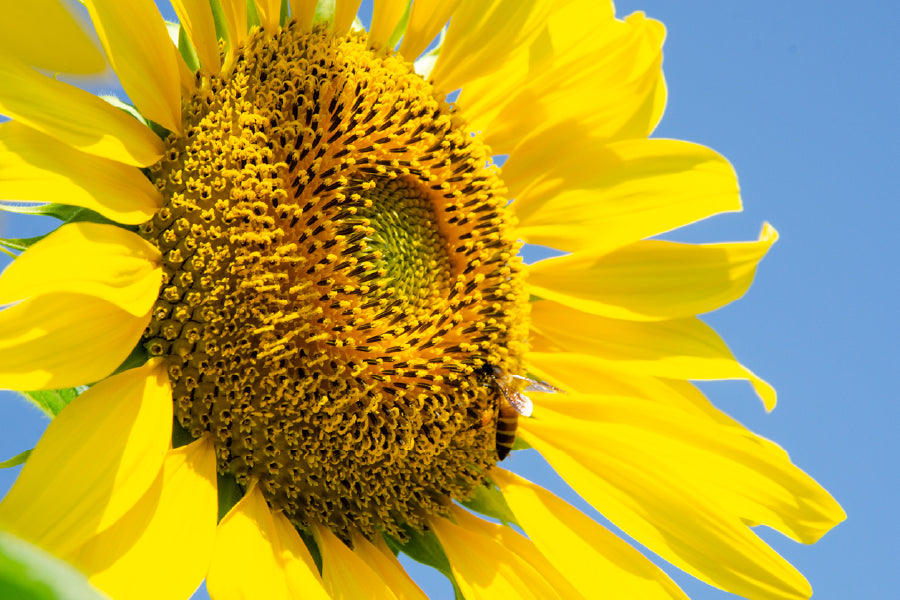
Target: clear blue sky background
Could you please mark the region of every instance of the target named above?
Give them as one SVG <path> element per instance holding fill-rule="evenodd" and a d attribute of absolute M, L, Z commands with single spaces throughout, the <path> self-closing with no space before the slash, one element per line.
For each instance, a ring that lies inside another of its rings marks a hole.
<path fill-rule="evenodd" d="M 762 222 L 771 221 L 782 237 L 763 264 L 751 292 L 739 302 L 706 317 L 744 363 L 777 387 L 781 398 L 775 411 L 767 415 L 747 384 L 728 382 L 703 386 L 715 403 L 756 431 L 780 443 L 799 465 L 835 494 L 850 518 L 813 547 L 805 547 L 764 529 L 760 534 L 809 578 L 819 600 L 896 598 L 900 583 L 900 520 L 896 515 L 900 484 L 897 465 L 900 391 L 898 228 L 900 98 L 900 4 L 887 0 L 850 4 L 831 1 L 677 2 L 658 0 L 622 0 L 617 4 L 620 16 L 640 9 L 668 25 L 665 60 L 670 102 L 657 136 L 702 142 L 727 156 L 738 169 L 745 205 L 744 213 L 719 216 L 668 236 L 681 241 L 702 242 L 755 239 Z M 0 394 L 0 460 L 33 446 L 47 423 L 43 416 L 11 394 Z M 515 468 L 585 507 L 536 456 L 516 455 Z M 692 599 L 721 600 L 731 597 L 668 568 Z M 425 569 L 412 569 L 432 598 L 450 598 L 449 587 Z M 0 495 L 10 486 L 18 469 L 0 472 Z M 2 237 L 20 237 L 7 223 L 0 223 Z"/>

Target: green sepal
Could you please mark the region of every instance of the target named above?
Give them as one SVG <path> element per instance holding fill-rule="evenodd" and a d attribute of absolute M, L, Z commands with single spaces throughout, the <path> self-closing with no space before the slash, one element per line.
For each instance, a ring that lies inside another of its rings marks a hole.
<path fill-rule="evenodd" d="M 12 257 L 17 256 L 12 252 L 22 252 L 44 238 L 47 234 L 28 238 L 0 238 L 0 247 L 13 251 L 8 253 L 5 249 L 4 252 Z"/>
<path fill-rule="evenodd" d="M 11 468 L 25 463 L 33 450 L 29 449 L 14 456 L 7 460 L 0 463 L 0 469 Z"/>
<path fill-rule="evenodd" d="M 195 49 L 184 28 L 178 24 L 174 24 L 177 28 L 177 45 L 179 52 L 190 70 L 195 73 L 200 69 L 200 59 Z"/>
<path fill-rule="evenodd" d="M 319 0 L 316 6 L 314 14 L 314 23 L 329 23 L 333 22 L 335 14 L 335 0 Z"/>
<path fill-rule="evenodd" d="M 296 529 L 299 535 L 309 551 L 312 558 L 317 568 L 320 576 L 323 570 L 323 562 L 322 555 L 314 536 L 311 532 L 304 529 Z"/>
<path fill-rule="evenodd" d="M 55 203 L 25 203 L 21 204 L 4 201 L 0 201 L 0 210 L 12 213 L 37 216 L 49 216 L 64 221 L 69 221 L 76 212 L 83 209 L 74 206 Z"/>
<path fill-rule="evenodd" d="M 247 21 L 248 31 L 254 27 L 258 27 L 262 25 L 260 19 L 254 0 L 246 0 Z"/>
<path fill-rule="evenodd" d="M 244 495 L 244 491 L 233 476 L 229 473 L 224 474 L 218 473 L 217 478 L 218 506 L 218 515 L 217 522 L 222 520 L 227 513 L 231 510 Z"/>
<path fill-rule="evenodd" d="M 185 446 L 196 440 L 180 423 L 177 416 L 173 416 L 172 437 L 172 447 L 177 448 Z"/>
<path fill-rule="evenodd" d="M 436 535 L 430 530 L 420 532 L 406 525 L 403 530 L 409 540 L 402 543 L 389 536 L 385 536 L 386 543 L 395 553 L 402 552 L 418 562 L 434 568 L 446 577 L 453 586 L 456 600 L 465 600 L 453 574 L 449 561 Z"/>
<path fill-rule="evenodd" d="M 87 388 L 83 386 L 76 388 L 69 388 L 53 390 L 23 391 L 19 393 L 49 416 L 52 418 L 58 415 L 63 409 L 83 392 Z"/>
<path fill-rule="evenodd" d="M 155 122 L 146 118 L 132 105 L 122 100 L 114 95 L 99 95 L 101 99 L 132 116 L 140 122 L 151 129 L 160 139 L 164 140 L 171 134 L 168 130 Z M 172 38 L 174 44 L 176 38 Z M 173 34 L 170 29 L 170 36 Z"/>
<path fill-rule="evenodd" d="M 525 440 L 520 436 L 517 436 L 514 442 L 513 446 L 511 450 L 514 451 L 523 450 L 532 448 L 532 446 Z"/>
<path fill-rule="evenodd" d="M 529 298 L 529 303 L 534 302 L 541 301 L 544 299 L 540 297 L 530 293 Z"/>
<path fill-rule="evenodd" d="M 217 39 L 225 40 L 230 42 L 228 34 L 227 21 L 223 10 L 219 0 L 209 0 L 210 7 L 212 12 Z"/>
<path fill-rule="evenodd" d="M 387 43 L 387 47 L 392 49 L 395 48 L 398 43 L 405 33 L 408 26 L 411 11 L 412 1 L 410 0 L 406 5 L 404 12 L 401 18 L 390 37 Z"/>
<path fill-rule="evenodd" d="M 498 488 L 491 484 L 476 487 L 475 494 L 469 500 L 461 502 L 462 505 L 471 510 L 498 520 L 505 524 L 518 524 L 513 513 L 506 502 L 502 494 Z"/>
<path fill-rule="evenodd" d="M 149 355 L 146 350 L 142 345 L 138 344 L 126 358 L 120 366 L 116 368 L 111 375 L 117 374 L 127 370 L 139 367 L 145 364 L 149 358 Z"/>
<path fill-rule="evenodd" d="M 283 27 L 290 18 L 290 13 L 289 4 L 288 0 L 282 0 L 281 4 L 280 13 L 279 24 Z"/>
<path fill-rule="evenodd" d="M 37 547 L 6 532 L 0 532 L 0 598 L 20 600 L 101 600 L 106 597 L 90 585 L 86 577 L 71 566 Z"/>

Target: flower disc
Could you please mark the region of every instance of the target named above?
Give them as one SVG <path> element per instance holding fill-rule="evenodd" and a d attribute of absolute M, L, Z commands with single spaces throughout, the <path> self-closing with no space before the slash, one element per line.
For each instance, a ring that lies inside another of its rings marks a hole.
<path fill-rule="evenodd" d="M 184 108 L 185 137 L 170 136 L 166 156 L 150 174 L 168 202 L 140 232 L 160 247 L 166 264 L 163 286 L 143 343 L 152 356 L 167 356 L 178 420 L 194 437 L 212 433 L 221 471 L 231 473 L 245 486 L 256 480 L 271 505 L 302 527 L 322 523 L 347 540 L 356 530 L 370 537 L 381 531 L 400 537 L 405 524 L 419 529 L 430 514 L 445 514 L 449 499 L 466 499 L 496 459 L 497 386 L 487 372 L 519 372 L 528 328 L 517 243 L 511 238 L 503 187 L 486 147 L 467 133 L 457 115 L 403 59 L 388 52 L 374 53 L 357 34 L 337 38 L 322 29 L 302 33 L 293 23 L 272 37 L 259 31 L 250 38 L 228 76 L 204 78 Z"/>

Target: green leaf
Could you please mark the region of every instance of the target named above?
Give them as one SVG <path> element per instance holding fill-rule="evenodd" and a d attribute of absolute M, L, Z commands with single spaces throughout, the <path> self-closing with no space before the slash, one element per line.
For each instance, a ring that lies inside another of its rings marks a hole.
<path fill-rule="evenodd" d="M 38 548 L 6 532 L 0 532 L 0 598 L 20 600 L 102 600 L 105 596 L 92 587 L 85 576 L 66 563 Z"/>
<path fill-rule="evenodd" d="M 405 553 L 412 559 L 435 569 L 449 579 L 453 586 L 455 594 L 457 600 L 465 600 L 454 576 L 448 559 L 436 535 L 430 530 L 420 532 L 406 525 L 405 532 L 409 539 L 406 543 L 402 543 L 389 536 L 385 536 L 385 540 L 392 551 Z"/>
<path fill-rule="evenodd" d="M 486 485 L 476 488 L 475 493 L 472 498 L 460 503 L 465 507 L 498 520 L 506 524 L 518 524 L 513 513 L 509 507 L 499 489 L 493 485 Z"/>
<path fill-rule="evenodd" d="M 68 221 L 77 211 L 82 209 L 79 207 L 55 203 L 14 203 L 7 201 L 0 201 L 0 210 L 7 212 L 21 214 L 39 216 L 49 216 L 64 221 Z"/>
<path fill-rule="evenodd" d="M 29 449 L 7 460 L 0 463 L 0 469 L 11 468 L 25 463 L 33 450 Z"/>
<path fill-rule="evenodd" d="M 183 27 L 178 24 L 177 45 L 179 52 L 190 70 L 195 73 L 200 69 L 200 60 L 192 43 L 188 37 Z"/>
<path fill-rule="evenodd" d="M 51 390 L 27 391 L 20 392 L 23 396 L 34 404 L 52 418 L 56 416 L 86 388 L 65 388 L 67 389 Z"/>

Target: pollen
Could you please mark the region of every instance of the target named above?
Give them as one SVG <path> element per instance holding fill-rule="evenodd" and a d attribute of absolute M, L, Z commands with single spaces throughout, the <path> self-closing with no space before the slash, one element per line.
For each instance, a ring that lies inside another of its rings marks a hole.
<path fill-rule="evenodd" d="M 324 29 L 303 32 L 292 22 L 273 35 L 256 30 L 226 76 L 198 76 L 197 92 L 184 103 L 184 135 L 167 138 L 167 153 L 149 174 L 168 202 L 140 231 L 163 252 L 165 278 L 142 344 L 152 356 L 167 357 L 177 419 L 194 437 L 209 436 L 215 443 L 219 470 L 246 486 L 256 482 L 270 504 L 302 529 L 321 523 L 348 541 L 357 532 L 370 538 L 383 532 L 402 539 L 405 526 L 420 530 L 429 516 L 446 514 L 450 501 L 467 499 L 497 459 L 496 417 L 501 399 L 485 372 L 519 372 L 527 341 L 527 302 L 502 181 L 486 147 L 468 132 L 462 119 L 400 55 L 369 49 L 362 34 L 335 37 Z"/>

